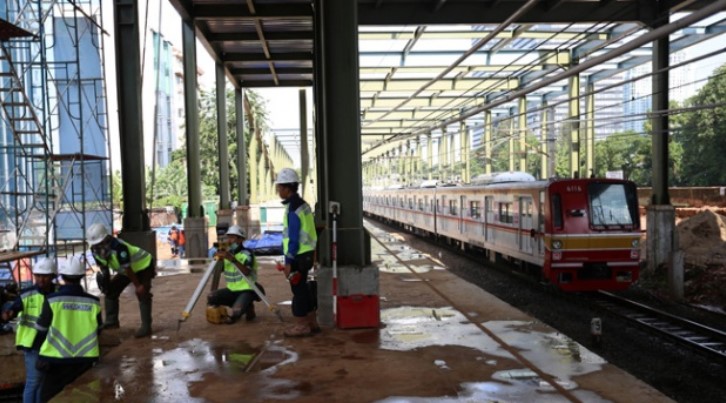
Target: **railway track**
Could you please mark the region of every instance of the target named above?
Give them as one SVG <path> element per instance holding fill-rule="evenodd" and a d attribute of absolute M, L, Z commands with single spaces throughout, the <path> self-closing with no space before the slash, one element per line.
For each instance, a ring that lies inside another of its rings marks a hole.
<path fill-rule="evenodd" d="M 726 363 L 726 332 L 703 325 L 692 321 L 604 291 L 599 291 L 595 296 L 595 304 L 608 311 L 626 319 L 651 332 L 699 352 L 713 359 Z"/>

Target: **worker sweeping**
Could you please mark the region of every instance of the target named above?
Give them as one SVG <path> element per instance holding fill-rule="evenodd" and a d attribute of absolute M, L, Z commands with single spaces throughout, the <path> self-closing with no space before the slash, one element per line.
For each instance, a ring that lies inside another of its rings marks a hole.
<path fill-rule="evenodd" d="M 289 282 L 293 294 L 292 305 L 292 311 L 295 322 L 291 327 L 285 330 L 284 334 L 290 337 L 307 336 L 320 331 L 317 321 L 315 308 L 317 304 L 313 300 L 307 284 L 308 271 L 313 267 L 313 256 L 317 241 L 317 236 L 314 219 L 311 208 L 298 194 L 299 180 L 297 173 L 293 169 L 285 168 L 279 172 L 276 182 L 276 190 L 286 208 L 283 217 L 283 252 L 285 256 L 285 261 L 282 270 Z"/>
<path fill-rule="evenodd" d="M 119 328 L 119 297 L 121 293 L 129 284 L 133 283 L 139 304 L 141 319 L 141 326 L 134 335 L 138 338 L 151 336 L 152 314 L 152 304 L 151 283 L 156 274 L 154 259 L 150 253 L 138 247 L 112 236 L 104 225 L 100 223 L 95 223 L 88 229 L 87 237 L 94 257 L 101 270 L 97 277 L 99 288 L 105 295 L 104 303 L 105 307 L 105 320 L 103 324 L 103 329 L 110 329 Z M 109 269 L 115 271 L 117 275 L 111 276 Z"/>
<path fill-rule="evenodd" d="M 257 282 L 258 264 L 252 252 L 242 246 L 247 234 L 238 225 L 232 225 L 225 234 L 228 246 L 225 250 L 219 250 L 214 257 L 224 261 L 224 276 L 227 288 L 217 290 L 208 296 L 207 320 L 213 323 L 236 323 L 244 313 L 246 321 L 253 321 L 256 317 L 254 302 L 260 300 L 251 282 L 264 294 L 262 287 Z M 225 306 L 232 308 L 232 315 L 227 318 Z"/>
<path fill-rule="evenodd" d="M 55 291 L 53 280 L 55 276 L 55 265 L 53 260 L 46 258 L 42 258 L 34 265 L 33 270 L 34 285 L 22 291 L 20 295 L 7 310 L 2 312 L 2 321 L 7 321 L 19 314 L 20 318 L 16 334 L 16 346 L 18 350 L 23 350 L 26 376 L 23 394 L 23 402 L 41 402 L 41 390 L 46 373 L 37 370 L 36 365 L 39 355 L 40 346 L 43 342 L 45 333 L 47 329 L 37 324 L 47 295 Z"/>

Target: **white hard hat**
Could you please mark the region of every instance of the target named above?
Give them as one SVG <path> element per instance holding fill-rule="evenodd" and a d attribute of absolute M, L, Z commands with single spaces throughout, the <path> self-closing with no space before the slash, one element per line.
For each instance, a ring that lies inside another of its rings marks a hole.
<path fill-rule="evenodd" d="M 238 225 L 233 225 L 231 226 L 230 226 L 225 235 L 235 235 L 241 237 L 246 238 L 246 234 L 245 233 Z"/>
<path fill-rule="evenodd" d="M 275 184 L 299 183 L 299 178 L 297 174 L 293 169 L 289 168 L 283 168 L 278 174 Z"/>
<path fill-rule="evenodd" d="M 88 229 L 87 234 L 87 240 L 89 244 L 93 246 L 98 244 L 103 241 L 105 237 L 109 235 L 109 232 L 105 225 L 101 223 L 95 223 Z"/>
<path fill-rule="evenodd" d="M 82 261 L 74 257 L 68 260 L 64 266 L 63 264 L 59 270 L 59 274 L 64 275 L 76 276 L 85 274 L 85 266 Z"/>
<path fill-rule="evenodd" d="M 55 264 L 53 260 L 49 258 L 42 258 L 36 262 L 33 268 L 33 274 L 42 275 L 51 275 L 55 274 Z"/>

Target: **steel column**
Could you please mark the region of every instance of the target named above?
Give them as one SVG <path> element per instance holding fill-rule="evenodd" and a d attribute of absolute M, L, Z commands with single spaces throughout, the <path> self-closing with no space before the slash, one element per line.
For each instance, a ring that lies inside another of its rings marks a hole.
<path fill-rule="evenodd" d="M 549 129 L 548 125 L 549 123 L 547 102 L 543 99 L 541 112 L 540 133 L 541 162 L 540 167 L 540 179 L 547 179 L 549 174 L 548 171 L 548 161 L 549 153 L 548 155 L 549 135 Z"/>
<path fill-rule="evenodd" d="M 258 140 L 256 134 L 256 128 L 252 126 L 249 129 L 251 137 L 249 152 L 250 161 L 249 165 L 250 169 L 250 204 L 256 204 L 260 202 L 259 191 L 259 159 L 261 155 L 259 148 Z M 254 122 L 250 121 L 250 124 L 255 124 Z"/>
<path fill-rule="evenodd" d="M 187 156 L 188 209 L 188 217 L 202 217 L 201 210 L 201 188 L 199 126 L 199 117 L 197 99 L 197 74 L 196 51 L 196 39 L 193 21 L 189 20 L 182 20 L 183 61 L 184 81 L 185 119 Z M 123 63 L 131 63 L 126 59 Z"/>
<path fill-rule="evenodd" d="M 324 0 L 316 4 L 322 4 L 322 32 L 324 39 L 324 98 L 331 101 L 325 103 L 325 137 L 327 141 L 325 158 L 328 165 L 327 173 L 327 199 L 321 199 L 323 206 L 321 210 L 328 211 L 330 201 L 340 202 L 341 212 L 338 216 L 337 248 L 339 252 L 337 264 L 341 266 L 350 265 L 367 265 L 370 261 L 370 241 L 363 227 L 362 210 L 362 201 L 360 125 L 357 1 Z M 329 251 L 332 239 L 326 227 L 322 241 L 321 250 Z"/>
<path fill-rule="evenodd" d="M 510 108 L 508 121 L 509 127 L 509 137 L 508 141 L 509 149 L 509 171 L 512 172 L 515 170 L 515 163 L 514 159 L 515 151 L 515 143 L 514 138 L 515 140 L 514 128 L 515 124 L 514 113 L 514 108 Z"/>
<path fill-rule="evenodd" d="M 520 156 L 519 161 L 519 170 L 522 172 L 527 172 L 526 157 L 526 151 L 527 117 L 527 100 L 525 96 L 519 98 L 518 103 L 518 125 L 519 147 L 519 152 Z"/>
<path fill-rule="evenodd" d="M 492 170 L 492 136 L 493 128 L 492 115 L 490 110 L 486 110 L 484 113 L 484 121 L 483 125 L 484 135 L 485 159 L 485 174 L 491 174 Z"/>
<path fill-rule="evenodd" d="M 235 89 L 235 113 L 236 119 L 237 149 L 238 193 L 238 199 L 239 205 L 245 206 L 249 204 L 249 197 L 247 189 L 247 152 L 246 139 L 244 131 L 245 120 L 243 103 L 244 103 L 244 89 Z"/>
<path fill-rule="evenodd" d="M 586 118 L 585 122 L 586 128 L 585 132 L 586 150 L 586 174 L 592 177 L 594 176 L 594 157 L 595 119 L 594 104 L 595 100 L 594 89 L 594 83 L 589 81 L 586 87 Z"/>
<path fill-rule="evenodd" d="M 118 97 L 120 141 L 124 205 L 124 212 L 122 222 L 122 231 L 146 231 L 150 229 L 145 202 L 145 176 L 141 86 L 140 77 L 139 29 L 138 20 L 138 6 L 136 0 L 116 0 L 114 4 L 115 42 Z"/>
<path fill-rule="evenodd" d="M 304 199 L 306 195 L 306 189 L 308 188 L 309 164 L 308 142 L 307 137 L 307 106 L 306 89 L 300 89 L 299 92 L 300 134 L 301 162 L 301 179 L 302 181 L 301 192 Z"/>
<path fill-rule="evenodd" d="M 669 73 L 668 69 L 669 63 L 669 39 L 667 35 L 653 42 L 653 71 L 661 71 L 652 76 L 652 114 L 651 118 L 652 126 L 653 192 L 652 205 L 670 205 L 668 190 L 668 150 L 669 124 L 667 111 L 669 107 Z"/>
<path fill-rule="evenodd" d="M 220 199 L 220 210 L 226 210 L 230 208 L 230 184 L 229 161 L 227 132 L 226 87 L 226 79 L 223 65 L 220 63 L 216 63 L 216 97 L 217 119 L 218 146 L 219 158 L 219 175 L 220 185 L 219 189 Z"/>
<path fill-rule="evenodd" d="M 432 133 L 428 131 L 427 138 L 427 161 L 426 165 L 428 172 L 428 180 L 432 180 L 433 166 L 433 142 Z"/>
<path fill-rule="evenodd" d="M 570 168 L 570 174 L 572 178 L 576 178 L 580 177 L 580 103 L 579 92 L 580 94 L 580 78 L 578 73 L 568 78 L 569 103 L 568 118 L 569 135 L 571 149 Z M 573 59 L 573 64 L 577 63 Z"/>

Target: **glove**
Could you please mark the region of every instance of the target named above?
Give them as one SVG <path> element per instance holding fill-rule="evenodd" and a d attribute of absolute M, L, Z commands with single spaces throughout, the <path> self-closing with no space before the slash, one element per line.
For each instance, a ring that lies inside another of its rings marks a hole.
<path fill-rule="evenodd" d="M 287 278 L 291 285 L 295 286 L 296 285 L 300 283 L 302 279 L 302 275 L 300 272 L 294 271 L 289 274 L 288 278 Z"/>

